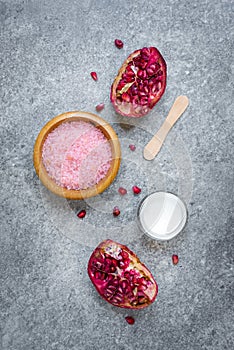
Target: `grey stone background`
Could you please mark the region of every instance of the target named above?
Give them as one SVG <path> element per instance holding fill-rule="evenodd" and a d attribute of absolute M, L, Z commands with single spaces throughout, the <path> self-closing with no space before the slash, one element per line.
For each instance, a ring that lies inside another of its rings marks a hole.
<path fill-rule="evenodd" d="M 43 1 L 0 1 L 1 37 L 0 41 L 1 87 L 1 146 L 0 307 L 0 350 L 80 350 L 113 349 L 124 350 L 153 349 L 168 350 L 233 349 L 233 113 L 233 54 L 233 4 L 230 0 L 134 1 L 77 1 L 73 0 Z M 43 188 L 34 171 L 32 160 L 34 142 L 42 126 L 53 117 L 65 111 L 80 110 L 95 112 L 95 105 L 101 102 L 106 104 L 101 116 L 111 123 L 118 133 L 122 145 L 123 159 L 120 171 L 114 184 L 100 196 L 85 202 L 68 201 L 56 198 Z M 101 299 L 93 287 L 86 272 L 87 263 L 92 250 L 104 238 L 112 238 L 128 245 L 151 270 L 159 285 L 157 301 L 147 309 L 137 312 L 115 308 Z M 109 101 L 110 86 L 120 66 L 129 53 L 144 46 L 157 46 L 168 64 L 168 79 L 166 92 L 153 111 L 141 120 L 129 120 L 116 115 Z M 175 240 L 159 244 L 143 235 L 136 226 L 136 211 L 140 200 L 149 192 L 164 189 L 178 194 L 187 204 L 189 216 L 186 228 Z M 157 158 L 152 162 L 145 162 L 142 156 L 142 148 L 162 123 L 175 97 L 184 93 L 190 98 L 190 106 L 172 130 Z M 131 193 L 131 187 L 135 183 L 143 189 L 141 195 L 135 198 Z M 128 195 L 121 199 L 117 192 L 119 185 L 128 188 Z M 88 215 L 82 221 L 77 219 L 76 212 L 85 207 Z M 114 205 L 120 205 L 121 215 L 113 219 L 111 211 Z M 123 39 L 125 46 L 119 51 L 113 44 L 115 38 Z M 132 314 L 136 320 L 134 326 L 129 326 L 123 318 Z M 176 252 L 181 260 L 177 266 L 172 266 L 171 257 Z M 92 70 L 97 71 L 99 79 L 96 83 L 89 77 Z M 135 143 L 137 148 L 133 154 L 128 148 L 129 143 Z"/>

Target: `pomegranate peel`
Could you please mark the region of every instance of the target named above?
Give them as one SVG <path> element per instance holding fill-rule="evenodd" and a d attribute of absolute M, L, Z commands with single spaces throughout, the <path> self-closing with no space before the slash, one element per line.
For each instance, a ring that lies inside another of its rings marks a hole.
<path fill-rule="evenodd" d="M 159 50 L 154 47 L 145 48 L 145 46 L 144 48 L 137 50 L 130 54 L 121 67 L 112 85 L 111 90 L 110 98 L 116 112 L 124 116 L 133 117 L 141 117 L 147 114 L 161 98 L 166 88 L 166 63 Z"/>
<path fill-rule="evenodd" d="M 158 289 L 157 284 L 151 273 L 144 264 L 140 262 L 139 258 L 127 247 L 111 240 L 105 240 L 96 248 L 89 259 L 88 268 L 88 274 L 96 289 L 102 298 L 113 305 L 124 308 L 137 309 L 141 309 L 146 307 L 153 303 L 157 295 Z"/>

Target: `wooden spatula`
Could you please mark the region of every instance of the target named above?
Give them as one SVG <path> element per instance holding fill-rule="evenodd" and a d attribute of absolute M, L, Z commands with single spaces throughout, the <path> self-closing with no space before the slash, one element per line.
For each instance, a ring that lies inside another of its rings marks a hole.
<path fill-rule="evenodd" d="M 172 127 L 186 109 L 189 103 L 189 101 L 188 97 L 184 96 L 181 96 L 177 97 L 173 105 L 170 110 L 168 115 L 164 122 L 158 131 L 149 142 L 146 146 L 145 146 L 143 155 L 146 160 L 153 160 L 160 150 L 163 143 L 168 133 Z"/>

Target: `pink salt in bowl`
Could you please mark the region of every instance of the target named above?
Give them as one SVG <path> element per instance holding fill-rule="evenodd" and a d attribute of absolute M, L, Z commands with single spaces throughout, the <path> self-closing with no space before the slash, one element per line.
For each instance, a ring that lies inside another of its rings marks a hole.
<path fill-rule="evenodd" d="M 33 158 L 36 172 L 43 185 L 56 195 L 69 199 L 79 200 L 95 196 L 103 192 L 114 180 L 119 170 L 121 158 L 121 149 L 118 137 L 113 129 L 105 120 L 94 114 L 86 112 L 75 111 L 62 114 L 54 118 L 45 125 L 41 130 L 35 142 Z"/>

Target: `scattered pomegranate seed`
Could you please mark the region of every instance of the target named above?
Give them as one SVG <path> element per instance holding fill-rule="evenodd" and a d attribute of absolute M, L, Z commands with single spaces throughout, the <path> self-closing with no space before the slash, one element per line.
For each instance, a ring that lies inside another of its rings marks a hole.
<path fill-rule="evenodd" d="M 101 103 L 96 106 L 96 111 L 99 112 L 103 110 L 105 106 L 104 103 Z"/>
<path fill-rule="evenodd" d="M 172 261 L 174 265 L 177 265 L 179 261 L 179 259 L 178 255 L 173 254 L 172 257 Z"/>
<path fill-rule="evenodd" d="M 136 147 L 135 145 L 131 144 L 130 143 L 129 147 L 131 151 L 135 151 Z"/>
<path fill-rule="evenodd" d="M 83 219 L 86 215 L 86 211 L 84 210 L 80 210 L 82 211 L 78 212 L 77 217 L 81 219 Z"/>
<path fill-rule="evenodd" d="M 125 319 L 126 320 L 128 324 L 133 325 L 135 322 L 134 318 L 130 316 L 126 316 Z"/>
<path fill-rule="evenodd" d="M 97 73 L 95 72 L 91 72 L 90 74 L 93 79 L 93 80 L 97 81 L 98 77 L 97 79 Z"/>
<path fill-rule="evenodd" d="M 115 216 L 119 216 L 120 215 L 120 211 L 118 207 L 117 206 L 113 208 L 113 215 Z"/>
<path fill-rule="evenodd" d="M 141 193 L 141 189 L 137 186 L 133 186 L 132 189 L 134 193 L 134 194 L 138 194 Z"/>
<path fill-rule="evenodd" d="M 119 39 L 115 39 L 115 46 L 119 49 L 123 48 L 123 42 Z"/>
<path fill-rule="evenodd" d="M 118 192 L 122 195 L 123 195 L 127 194 L 127 190 L 125 188 L 121 187 L 118 189 Z"/>

